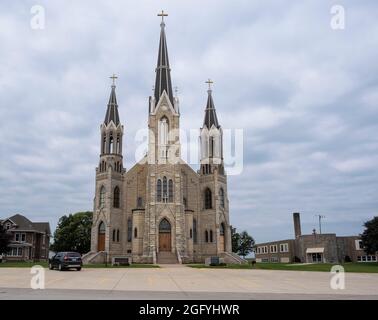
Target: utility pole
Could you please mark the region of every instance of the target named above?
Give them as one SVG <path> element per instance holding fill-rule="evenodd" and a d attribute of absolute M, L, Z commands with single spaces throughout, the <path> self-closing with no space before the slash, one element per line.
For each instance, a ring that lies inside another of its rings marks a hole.
<path fill-rule="evenodd" d="M 322 234 L 321 225 L 321 221 L 324 217 L 325 219 L 325 216 L 318 214 L 320 215 L 316 215 L 314 216 L 318 217 L 319 221 L 319 234 Z"/>

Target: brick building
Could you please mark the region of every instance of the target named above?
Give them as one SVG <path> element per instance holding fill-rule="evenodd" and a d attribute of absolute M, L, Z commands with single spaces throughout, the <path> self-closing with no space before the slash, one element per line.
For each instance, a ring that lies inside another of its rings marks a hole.
<path fill-rule="evenodd" d="M 336 234 L 319 234 L 314 231 L 312 234 L 302 235 L 301 230 L 300 217 L 299 213 L 293 213 L 294 223 L 294 227 L 295 239 L 277 241 L 255 244 L 255 254 L 257 262 L 274 262 L 289 263 L 293 262 L 312 263 L 331 263 L 354 262 L 376 262 L 378 257 L 375 255 L 367 255 L 363 249 L 362 242 L 358 236 L 336 236 Z"/>
<path fill-rule="evenodd" d="M 49 245 L 51 234 L 49 222 L 33 222 L 19 214 L 15 215 L 0 221 L 3 226 L 11 236 L 10 250 L 7 254 L 3 256 L 3 260 L 10 261 L 42 261 L 48 259 Z"/>

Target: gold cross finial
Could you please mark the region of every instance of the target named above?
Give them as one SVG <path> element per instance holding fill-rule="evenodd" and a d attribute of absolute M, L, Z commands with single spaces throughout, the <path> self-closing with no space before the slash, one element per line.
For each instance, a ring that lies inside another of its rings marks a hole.
<path fill-rule="evenodd" d="M 114 74 L 109 78 L 112 79 L 112 85 L 115 86 L 115 80 L 119 78 Z"/>
<path fill-rule="evenodd" d="M 162 17 L 162 23 L 164 23 L 164 17 L 168 16 L 168 14 L 163 11 L 165 10 L 162 10 L 161 13 L 160 13 L 156 16 Z"/>
<path fill-rule="evenodd" d="M 214 82 L 210 79 L 207 80 L 209 81 L 204 82 L 208 84 L 209 88 L 209 90 L 211 90 L 211 86 Z"/>

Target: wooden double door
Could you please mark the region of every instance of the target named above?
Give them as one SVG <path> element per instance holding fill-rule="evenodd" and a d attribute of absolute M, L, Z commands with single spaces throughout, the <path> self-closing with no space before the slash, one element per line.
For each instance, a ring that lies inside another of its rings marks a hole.
<path fill-rule="evenodd" d="M 159 231 L 159 251 L 171 251 L 171 233 L 160 233 Z"/>
<path fill-rule="evenodd" d="M 159 225 L 159 252 L 164 251 L 171 251 L 172 247 L 171 246 L 171 225 L 168 220 L 166 218 L 162 219 Z"/>
<path fill-rule="evenodd" d="M 226 251 L 225 250 L 225 239 L 224 235 L 221 235 L 219 239 L 220 240 L 219 247 L 222 252 Z"/>
<path fill-rule="evenodd" d="M 106 230 L 104 222 L 102 222 L 99 224 L 98 233 L 98 251 L 105 251 L 105 238 Z"/>

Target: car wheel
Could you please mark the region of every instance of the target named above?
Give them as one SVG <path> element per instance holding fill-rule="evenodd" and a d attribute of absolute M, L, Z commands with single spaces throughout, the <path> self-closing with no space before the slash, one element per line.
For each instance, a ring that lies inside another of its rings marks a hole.
<path fill-rule="evenodd" d="M 53 270 L 53 267 L 51 263 L 49 263 L 49 270 Z"/>
<path fill-rule="evenodd" d="M 58 267 L 59 271 L 63 271 L 64 270 L 62 264 L 61 265 L 60 263 Z"/>
<path fill-rule="evenodd" d="M 80 267 L 76 269 L 78 270 L 76 271 L 81 271 L 82 268 Z"/>

